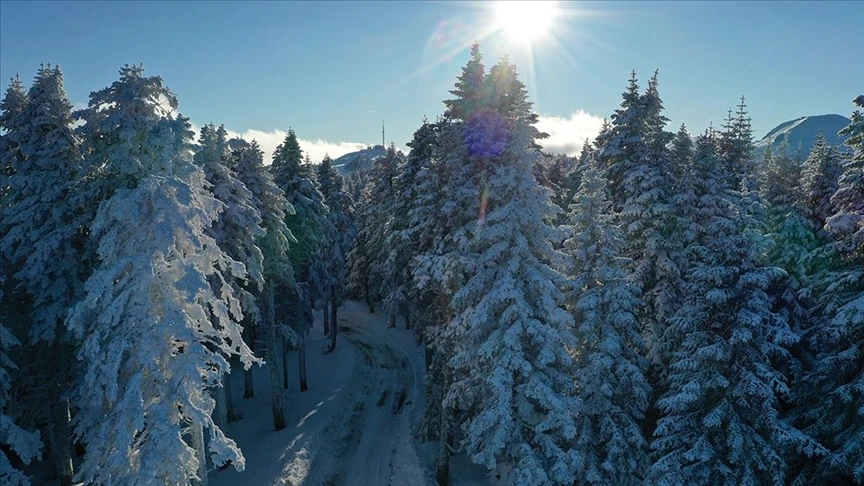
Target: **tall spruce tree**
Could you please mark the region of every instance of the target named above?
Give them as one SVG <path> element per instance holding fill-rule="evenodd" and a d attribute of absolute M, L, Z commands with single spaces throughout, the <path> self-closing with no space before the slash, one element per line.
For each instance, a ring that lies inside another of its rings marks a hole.
<path fill-rule="evenodd" d="M 843 165 L 843 171 L 839 181 L 837 190 L 830 200 L 836 212 L 827 220 L 826 228 L 833 236 L 842 250 L 859 259 L 864 258 L 864 115 L 861 110 L 864 109 L 864 95 L 860 95 L 853 101 L 858 108 L 852 113 L 850 125 L 843 129 L 840 133 L 848 137 L 846 144 L 853 150 L 853 154 Z"/>
<path fill-rule="evenodd" d="M 624 244 L 622 232 L 614 225 L 607 194 L 605 177 L 590 160 L 583 169 L 581 184 L 568 213 L 575 234 L 564 242 L 564 251 L 573 259 L 569 271 L 572 281 L 568 297 L 575 319 L 574 331 L 577 347 L 572 351 L 575 362 L 574 380 L 576 401 L 573 410 L 576 433 L 574 446 L 576 457 L 576 484 L 639 484 L 649 463 L 648 444 L 640 428 L 645 415 L 651 390 L 646 378 L 647 362 L 644 357 L 644 345 L 637 317 L 640 304 L 640 288 L 626 279 L 626 260 L 620 256 Z"/>
<path fill-rule="evenodd" d="M 706 134 L 697 139 L 693 168 L 697 234 L 689 249 L 693 259 L 688 275 L 687 299 L 675 316 L 673 329 L 674 357 L 670 367 L 669 389 L 658 402 L 662 414 L 655 431 L 652 446 L 656 459 L 649 470 L 648 481 L 659 485 L 686 484 L 783 484 L 791 451 L 796 448 L 814 450 L 819 447 L 779 418 L 777 395 L 787 390 L 784 377 L 772 364 L 788 354 L 786 348 L 798 340 L 784 321 L 772 312 L 767 291 L 773 269 L 760 266 L 753 254 L 749 239 L 743 234 L 744 226 L 729 180 L 716 169 L 719 161 L 713 136 Z"/>
<path fill-rule="evenodd" d="M 42 442 L 39 433 L 26 430 L 19 426 L 10 412 L 13 402 L 10 390 L 12 383 L 12 374 L 18 369 L 8 354 L 10 348 L 20 344 L 7 327 L 4 322 L 0 319 L 0 447 L 0 481 L 11 486 L 25 486 L 30 484 L 30 477 L 20 470 L 13 467 L 10 457 L 11 451 L 25 466 L 41 456 Z M 0 276 L 0 284 L 3 284 L 4 278 Z M 0 290 L 0 299 L 4 295 Z"/>
<path fill-rule="evenodd" d="M 834 215 L 831 198 L 838 188 L 838 180 L 841 174 L 840 156 L 834 147 L 829 144 L 821 132 L 817 136 L 809 155 L 804 163 L 801 178 L 801 205 L 805 215 L 816 228 L 821 228 L 825 225 L 827 218 Z"/>
<path fill-rule="evenodd" d="M 298 286 L 280 292 L 284 305 L 279 306 L 279 312 L 300 338 L 298 358 L 300 374 L 299 378 L 301 391 L 305 391 L 307 384 L 305 360 L 305 337 L 313 323 L 313 310 L 317 303 L 323 303 L 326 297 L 324 286 L 328 278 L 323 262 L 323 248 L 331 232 L 328 217 L 329 211 L 320 192 L 308 157 L 304 160 L 295 132 L 290 129 L 285 139 L 275 150 L 270 168 L 275 184 L 284 191 L 286 199 L 294 209 L 294 214 L 286 214 L 286 225 L 298 241 L 290 246 L 288 253 Z"/>
<path fill-rule="evenodd" d="M 465 250 L 469 265 L 467 282 L 455 293 L 452 303 L 456 316 L 447 326 L 447 331 L 460 336 L 450 362 L 456 378 L 445 394 L 444 407 L 456 411 L 464 433 L 463 446 L 473 461 L 492 469 L 508 470 L 508 484 L 548 483 L 573 484 L 574 455 L 569 448 L 576 435 L 571 413 L 571 358 L 565 350 L 575 345 L 571 331 L 572 317 L 563 310 L 563 277 L 550 266 L 562 263 L 562 256 L 553 249 L 551 241 L 561 236 L 543 220 L 551 205 L 548 192 L 537 183 L 531 168 L 539 155 L 535 141 L 540 135 L 524 86 L 518 79 L 515 67 L 503 57 L 485 80 L 489 88 L 491 109 L 484 116 L 500 117 L 491 125 L 507 127 L 503 150 L 493 156 L 500 141 L 496 131 L 473 139 L 483 150 L 476 151 L 488 171 L 479 199 L 480 215 Z"/>
<path fill-rule="evenodd" d="M 20 117 L 27 103 L 27 92 L 18 75 L 12 78 L 3 98 L 0 102 L 0 127 L 5 133 L 0 134 L 0 195 L 3 201 L 7 200 L 8 182 L 7 178 L 13 174 L 16 166 L 24 157 L 20 152 L 18 139 L 23 133 L 23 128 L 24 119 Z"/>
<path fill-rule="evenodd" d="M 227 256 L 206 232 L 226 207 L 209 194 L 203 171 L 191 162 L 191 130 L 187 118 L 172 115 L 178 103 L 159 77 L 145 77 L 141 66 L 123 66 L 119 80 L 91 95 L 89 106 L 81 113 L 93 187 L 88 196 L 110 196 L 99 205 L 90 228 L 99 263 L 85 284 L 86 298 L 72 309 L 66 324 L 83 341 L 78 355 L 84 370 L 73 396 L 78 412 L 75 431 L 88 448 L 77 478 L 82 482 L 100 484 L 186 483 L 205 479 L 204 428 L 209 430 L 209 449 L 216 466 L 229 462 L 242 471 L 245 460 L 234 442 L 227 438 L 211 418 L 215 402 L 206 391 L 217 384 L 228 369 L 228 359 L 236 354 L 247 367 L 256 360 L 241 338 L 241 308 L 229 282 L 244 273 L 243 265 Z"/>
<path fill-rule="evenodd" d="M 289 243 L 297 241 L 285 223 L 286 216 L 295 211 L 284 197 L 284 192 L 275 184 L 269 171 L 263 164 L 263 154 L 256 141 L 248 142 L 235 139 L 230 142 L 237 178 L 249 189 L 252 204 L 260 215 L 264 232 L 258 236 L 256 242 L 262 254 L 263 286 L 259 293 L 259 307 L 263 310 L 260 322 L 264 357 L 269 370 L 274 430 L 281 430 L 287 426 L 284 415 L 285 398 L 282 382 L 288 378 L 281 375 L 288 371 L 283 362 L 285 355 L 283 348 L 290 334 L 289 327 L 285 321 L 277 321 L 275 298 L 276 291 L 281 288 L 296 294 L 293 270 L 289 256 Z"/>
<path fill-rule="evenodd" d="M 835 214 L 828 218 L 825 227 L 833 240 L 822 248 L 811 283 L 818 304 L 814 312 L 817 321 L 807 336 L 809 347 L 815 358 L 813 367 L 802 379 L 796 392 L 798 408 L 793 415 L 798 425 L 828 448 L 826 455 L 805 464 L 796 480 L 796 484 L 833 483 L 864 483 L 864 390 L 864 354 L 860 345 L 864 342 L 864 235 L 864 149 L 864 116 L 856 109 L 849 126 L 842 130 L 853 153 L 844 165 L 837 189 L 831 199 Z M 864 109 L 864 95 L 855 98 L 855 105 Z"/>
<path fill-rule="evenodd" d="M 385 244 L 387 249 L 385 266 L 387 274 L 392 277 L 384 299 L 385 312 L 398 313 L 404 317 L 406 329 L 411 327 L 412 309 L 425 307 L 412 280 L 411 261 L 413 256 L 419 252 L 421 243 L 419 236 L 411 224 L 411 214 L 418 202 L 421 179 L 425 174 L 424 169 L 433 155 L 437 126 L 424 118 L 422 125 L 414 133 L 412 140 L 408 145 L 412 151 L 397 169 L 397 175 L 393 181 L 394 190 L 392 208 L 392 215 L 385 230 Z"/>
<path fill-rule="evenodd" d="M 317 179 L 324 197 L 324 201 L 329 210 L 328 219 L 332 232 L 325 248 L 324 259 L 323 263 L 328 273 L 327 285 L 325 289 L 325 313 L 329 310 L 330 316 L 331 335 L 329 351 L 336 348 L 337 320 L 337 310 L 343 303 L 346 297 L 347 289 L 347 256 L 354 243 L 357 233 L 352 217 L 353 211 L 353 202 L 349 194 L 344 191 L 344 182 L 342 177 L 332 165 L 332 160 L 326 155 L 317 169 Z M 382 227 L 379 231 L 384 232 Z"/>
<path fill-rule="evenodd" d="M 7 135 L 17 147 L 17 162 L 9 178 L 0 226 L 0 247 L 14 268 L 14 278 L 29 299 L 27 323 L 21 335 L 26 335 L 33 352 L 23 356 L 19 363 L 29 371 L 22 383 L 20 400 L 36 404 L 27 412 L 43 431 L 50 457 L 62 484 L 71 484 L 73 472 L 68 402 L 65 398 L 75 371 L 74 349 L 76 344 L 66 331 L 63 320 L 69 308 L 83 296 L 83 278 L 88 270 L 83 261 L 80 229 L 84 226 L 80 212 L 73 202 L 81 163 L 80 143 L 73 131 L 72 104 L 67 100 L 60 67 L 42 65 L 26 97 L 27 101 L 19 115 L 18 126 L 13 125 Z"/>

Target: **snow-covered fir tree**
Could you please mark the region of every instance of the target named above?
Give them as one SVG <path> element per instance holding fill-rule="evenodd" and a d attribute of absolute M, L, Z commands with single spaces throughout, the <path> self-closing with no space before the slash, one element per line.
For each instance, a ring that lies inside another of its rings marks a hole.
<path fill-rule="evenodd" d="M 728 181 L 730 188 L 738 193 L 738 205 L 745 216 L 745 227 L 752 244 L 759 248 L 764 246 L 765 242 L 761 235 L 765 234 L 765 225 L 767 221 L 767 210 L 759 190 L 759 182 L 760 174 L 757 168 L 757 163 L 754 155 L 753 132 L 746 108 L 745 98 L 742 96 L 734 116 L 730 107 L 717 141 L 719 161 Z"/>
<path fill-rule="evenodd" d="M 570 255 L 572 262 L 568 270 L 572 280 L 568 297 L 575 319 L 576 348 L 571 350 L 575 361 L 574 381 L 576 399 L 573 410 L 576 434 L 573 446 L 576 455 L 575 484 L 639 484 L 649 463 L 648 444 L 641 429 L 651 392 L 645 374 L 647 368 L 642 337 L 637 315 L 641 303 L 639 287 L 626 280 L 626 262 L 620 255 L 623 250 L 623 235 L 613 222 L 606 189 L 606 178 L 590 161 L 582 170 L 581 184 L 570 208 L 569 216 L 574 235 L 564 242 L 563 251 Z"/>
<path fill-rule="evenodd" d="M 218 385 L 223 374 L 229 371 L 228 359 L 236 354 L 247 367 L 256 360 L 242 339 L 240 302 L 233 293 L 230 280 L 244 274 L 243 264 L 229 258 L 206 232 L 226 207 L 210 195 L 203 171 L 191 162 L 191 130 L 185 117 L 172 115 L 178 102 L 158 77 L 145 77 L 141 66 L 126 66 L 120 70 L 120 79 L 108 87 L 91 94 L 89 105 L 82 113 L 91 171 L 101 180 L 94 192 L 111 196 L 99 205 L 89 231 L 97 249 L 98 264 L 85 285 L 86 298 L 73 308 L 66 324 L 82 341 L 78 356 L 84 367 L 73 398 L 78 410 L 75 430 L 88 449 L 77 478 L 89 484 L 185 484 L 205 477 L 203 428 L 209 431 L 208 447 L 216 466 L 229 462 L 242 471 L 245 460 L 234 442 L 226 437 L 210 418 L 215 404 L 207 389 Z"/>
<path fill-rule="evenodd" d="M 7 199 L 8 183 L 8 177 L 12 175 L 16 166 L 24 158 L 19 149 L 19 143 L 17 139 L 23 132 L 23 125 L 26 121 L 21 115 L 27 103 L 27 92 L 18 75 L 12 77 L 3 98 L 0 102 L 0 126 L 4 133 L 0 133 L 0 195 L 3 201 Z"/>
<path fill-rule="evenodd" d="M 253 194 L 236 172 L 238 168 L 236 159 L 229 157 L 229 144 L 227 132 L 223 126 L 217 127 L 209 123 L 201 128 L 199 142 L 193 161 L 203 170 L 213 196 L 225 206 L 209 233 L 230 258 L 244 264 L 247 273 L 243 279 L 232 282 L 235 295 L 242 301 L 244 314 L 248 316 L 256 316 L 259 310 L 250 291 L 260 291 L 264 283 L 263 266 L 264 257 L 258 245 L 259 241 L 267 232 L 262 226 L 262 217 L 253 199 Z"/>
<path fill-rule="evenodd" d="M 643 115 L 643 105 L 639 92 L 639 87 L 635 72 L 632 72 L 627 90 L 622 94 L 621 106 L 611 115 L 609 123 L 605 130 L 601 130 L 595 142 L 598 148 L 597 159 L 604 170 L 609 181 L 609 190 L 613 205 L 613 210 L 618 211 L 623 207 L 626 197 L 625 192 L 626 174 L 642 163 L 646 156 L 644 144 Z"/>
<path fill-rule="evenodd" d="M 371 261 L 370 280 L 373 284 L 374 293 L 383 300 L 382 310 L 389 318 L 391 326 L 395 326 L 397 316 L 404 314 L 406 297 L 401 286 L 405 276 L 402 271 L 389 257 L 394 248 L 388 245 L 389 233 L 393 225 L 394 209 L 397 199 L 397 179 L 405 162 L 403 155 L 391 144 L 384 156 L 375 159 L 369 174 L 369 184 L 365 195 L 372 203 L 364 214 L 365 218 L 363 224 L 369 226 Z"/>
<path fill-rule="evenodd" d="M 678 181 L 683 184 L 688 184 L 690 179 L 688 173 L 689 167 L 692 161 L 693 151 L 693 139 L 683 122 L 671 143 L 670 151 L 671 163 L 671 175 L 673 180 Z M 688 187 L 678 187 L 678 192 L 684 195 L 688 193 Z"/>
<path fill-rule="evenodd" d="M 864 353 L 861 348 L 864 338 L 864 235 L 864 204 L 861 197 L 864 193 L 864 117 L 857 109 L 852 116 L 852 123 L 840 132 L 848 136 L 847 143 L 854 152 L 846 163 L 837 190 L 831 199 L 835 214 L 829 217 L 825 227 L 832 237 L 831 242 L 817 250 L 815 270 L 809 280 L 815 296 L 814 323 L 806 336 L 814 362 L 794 391 L 796 408 L 792 414 L 796 424 L 827 448 L 825 456 L 807 462 L 799 471 L 795 484 L 824 484 L 864 483 L 864 389 Z M 857 106 L 864 108 L 864 95 L 855 99 Z"/>
<path fill-rule="evenodd" d="M 72 129 L 72 106 L 66 96 L 60 67 L 42 65 L 26 97 L 27 102 L 19 114 L 18 127 L 13 123 L 6 136 L 17 145 L 18 162 L 9 178 L 0 221 L 0 248 L 13 268 L 14 278 L 29 300 L 28 316 L 20 321 L 24 328 L 21 333 L 32 347 L 32 352 L 22 356 L 19 365 L 27 367 L 29 376 L 23 378 L 18 400 L 32 403 L 27 414 L 43 432 L 51 458 L 62 484 L 71 484 L 73 475 L 68 402 L 64 399 L 75 369 L 74 344 L 66 332 L 63 320 L 69 308 L 82 296 L 84 275 L 88 270 L 82 257 L 83 228 L 86 224 L 73 201 L 81 162 L 79 141 Z"/>
<path fill-rule="evenodd" d="M 330 157 L 326 155 L 317 169 L 317 180 L 320 186 L 324 201 L 328 208 L 328 220 L 333 233 L 324 247 L 323 263 L 329 277 L 324 290 L 326 304 L 324 310 L 329 313 L 331 332 L 330 350 L 335 349 L 337 329 L 337 310 L 343 303 L 346 297 L 347 291 L 346 275 L 347 271 L 347 258 L 357 236 L 357 232 L 353 219 L 353 202 L 348 194 L 344 189 L 344 182 L 342 177 L 333 166 Z M 383 226 L 378 231 L 383 233 Z"/>
<path fill-rule="evenodd" d="M 424 305 L 419 300 L 419 293 L 413 283 L 411 264 L 412 257 L 421 250 L 421 240 L 411 224 L 411 214 L 419 201 L 420 180 L 433 155 L 437 126 L 424 118 L 422 125 L 415 131 L 412 140 L 408 145 L 412 151 L 397 169 L 397 175 L 393 181 L 394 191 L 391 211 L 392 215 L 385 229 L 385 243 L 387 250 L 385 266 L 385 272 L 391 279 L 384 297 L 384 312 L 403 315 L 405 321 L 405 327 L 410 329 L 413 310 Z"/>
<path fill-rule="evenodd" d="M 312 325 L 313 310 L 317 303 L 323 304 L 326 298 L 324 287 L 329 277 L 323 262 L 325 245 L 332 232 L 328 215 L 329 211 L 314 179 L 313 168 L 308 158 L 304 160 L 295 132 L 290 129 L 285 139 L 275 150 L 270 168 L 274 181 L 278 187 L 284 191 L 287 202 L 294 208 L 294 214 L 286 214 L 286 225 L 298 241 L 290 245 L 288 253 L 298 286 L 280 292 L 282 305 L 278 306 L 280 319 L 289 319 L 289 325 L 300 337 L 300 387 L 303 392 L 308 383 L 305 374 L 305 337 Z"/>
<path fill-rule="evenodd" d="M 804 163 L 801 175 L 801 206 L 805 215 L 817 229 L 825 225 L 826 219 L 834 214 L 831 202 L 831 198 L 838 188 L 838 180 L 841 174 L 840 155 L 835 148 L 827 142 L 824 135 L 820 132 L 817 137 L 807 159 Z"/>
<path fill-rule="evenodd" d="M 784 377 L 772 364 L 788 354 L 786 348 L 798 340 L 784 321 L 772 312 L 767 289 L 775 270 L 760 266 L 753 254 L 729 179 L 716 168 L 720 162 L 713 137 L 706 133 L 697 139 L 693 167 L 693 179 L 698 231 L 694 242 L 688 249 L 693 259 L 688 275 L 687 298 L 675 316 L 673 329 L 674 357 L 670 365 L 669 388 L 658 403 L 661 412 L 652 443 L 655 459 L 648 473 L 649 483 L 660 485 L 690 484 L 694 485 L 783 484 L 792 449 L 815 451 L 819 446 L 779 418 L 777 395 L 787 390 Z"/>
<path fill-rule="evenodd" d="M 294 209 L 287 201 L 282 190 L 275 184 L 269 171 L 263 164 L 263 154 L 255 140 L 250 143 L 235 138 L 228 143 L 232 150 L 233 166 L 237 173 L 237 177 L 251 193 L 251 202 L 260 215 L 264 233 L 257 237 L 256 242 L 263 256 L 263 269 L 264 285 L 259 293 L 259 307 L 262 311 L 259 334 L 262 338 L 263 354 L 269 370 L 274 429 L 278 431 L 287 426 L 284 415 L 283 375 L 287 370 L 284 364 L 286 342 L 293 334 L 285 321 L 277 322 L 275 296 L 278 288 L 294 293 L 295 280 L 289 254 L 289 244 L 297 241 L 285 223 L 287 215 L 294 213 Z"/>
<path fill-rule="evenodd" d="M 30 484 L 30 478 L 23 472 L 13 467 L 7 450 L 16 455 L 18 459 L 26 465 L 41 456 L 42 442 L 39 433 L 26 430 L 17 425 L 14 419 L 8 412 L 13 402 L 10 390 L 12 383 L 11 373 L 15 371 L 17 367 L 8 354 L 10 348 L 20 344 L 7 327 L 4 322 L 0 319 L 0 447 L 0 481 L 11 486 L 26 486 Z M 5 279 L 0 276 L 0 285 Z M 0 299 L 4 295 L 0 290 Z"/>
<path fill-rule="evenodd" d="M 663 105 L 658 92 L 658 76 L 655 72 L 642 99 L 644 130 L 645 157 L 641 163 L 625 173 L 624 202 L 619 218 L 624 228 L 627 241 L 626 254 L 633 258 L 633 280 L 641 285 L 644 305 L 642 320 L 645 326 L 649 361 L 661 380 L 668 364 L 670 347 L 666 333 L 672 317 L 680 305 L 684 292 L 683 276 L 687 270 L 687 262 L 682 249 L 690 240 L 691 203 L 685 182 L 674 177 L 681 174 L 675 156 L 669 149 L 674 136 L 664 129 L 669 120 L 663 114 Z"/>
<path fill-rule="evenodd" d="M 859 95 L 854 101 L 858 108 L 852 113 L 850 125 L 843 129 L 840 133 L 848 137 L 846 144 L 853 150 L 853 154 L 843 165 L 843 171 L 838 183 L 838 189 L 830 199 L 835 211 L 826 224 L 826 229 L 830 232 L 844 252 L 852 253 L 857 258 L 864 258 L 864 111 L 864 95 Z"/>
<path fill-rule="evenodd" d="M 69 306 L 81 295 L 81 255 L 76 250 L 75 208 L 68 203 L 81 164 L 79 142 L 72 129 L 72 106 L 66 97 L 60 68 L 43 65 L 36 77 L 27 97 L 28 101 L 20 115 L 28 123 L 18 129 L 10 130 L 7 135 L 17 139 L 18 150 L 25 161 L 18 164 L 9 179 L 9 190 L 2 214 L 2 249 L 12 263 L 20 268 L 15 277 L 23 286 L 33 300 L 29 337 L 33 340 L 55 340 L 62 331 L 62 320 Z"/>
<path fill-rule="evenodd" d="M 503 142 L 497 131 L 467 135 L 468 148 L 484 159 L 488 171 L 480 201 L 480 214 L 465 251 L 469 262 L 468 279 L 452 298 L 456 316 L 447 326 L 447 331 L 460 335 L 450 362 L 456 379 L 447 390 L 443 406 L 456 411 L 464 436 L 462 445 L 474 462 L 506 473 L 508 484 L 573 484 L 575 457 L 570 448 L 576 432 L 572 419 L 571 380 L 572 360 L 566 349 L 576 347 L 571 331 L 572 318 L 563 308 L 563 277 L 550 266 L 561 263 L 563 256 L 554 250 L 551 242 L 561 235 L 544 221 L 551 205 L 548 191 L 537 183 L 531 168 L 539 154 L 534 141 L 540 134 L 535 127 L 537 116 L 531 110 L 524 85 L 517 78 L 515 67 L 503 57 L 484 80 L 490 92 L 490 109 L 481 116 L 499 118 L 483 122 L 488 127 L 505 127 Z"/>

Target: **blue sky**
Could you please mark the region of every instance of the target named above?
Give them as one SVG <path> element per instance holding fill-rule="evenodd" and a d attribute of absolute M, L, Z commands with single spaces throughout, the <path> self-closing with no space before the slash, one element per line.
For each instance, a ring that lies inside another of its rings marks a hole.
<path fill-rule="evenodd" d="M 123 63 L 144 63 L 147 74 L 160 75 L 178 96 L 181 111 L 196 124 L 223 123 L 232 131 L 257 136 L 268 150 L 290 125 L 315 157 L 327 150 L 336 155 L 355 146 L 349 143 L 380 143 L 380 123 L 386 119 L 388 139 L 403 147 L 425 114 L 431 118 L 443 111 L 443 102 L 467 58 L 470 42 L 483 36 L 495 19 L 494 2 L 66 2 L 0 2 L 0 7 L 0 78 L 5 84 L 17 72 L 29 83 L 40 62 L 58 63 L 63 67 L 70 99 L 77 104 L 86 103 L 89 92 L 111 84 Z M 669 2 L 610 3 L 560 2 L 550 32 L 556 41 L 541 37 L 531 49 L 498 31 L 479 40 L 488 65 L 506 50 L 517 64 L 547 131 L 554 132 L 550 144 L 570 151 L 617 107 L 632 68 L 644 83 L 656 67 L 660 69 L 660 90 L 674 129 L 683 121 L 695 132 L 722 120 L 727 108 L 746 95 L 757 138 L 781 122 L 804 115 L 852 112 L 851 99 L 864 90 L 864 2 Z"/>

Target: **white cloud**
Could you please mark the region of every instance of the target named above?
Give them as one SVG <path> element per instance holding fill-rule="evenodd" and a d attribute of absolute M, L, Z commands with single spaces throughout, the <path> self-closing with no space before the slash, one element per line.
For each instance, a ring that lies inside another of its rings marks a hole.
<path fill-rule="evenodd" d="M 598 117 L 580 110 L 572 113 L 568 118 L 556 116 L 548 116 L 540 115 L 537 126 L 540 131 L 549 134 L 548 138 L 539 141 L 546 152 L 571 155 L 576 155 L 580 152 L 585 141 L 595 139 L 602 125 L 602 117 Z"/>
<path fill-rule="evenodd" d="M 308 154 L 314 163 L 320 162 L 326 154 L 335 159 L 344 154 L 357 151 L 366 148 L 368 144 L 353 142 L 332 142 L 320 139 L 311 140 L 297 139 L 304 154 Z M 287 135 L 286 131 L 276 129 L 269 131 L 250 129 L 243 132 L 237 132 L 226 128 L 230 138 L 239 137 L 249 141 L 256 140 L 264 153 L 264 165 L 270 165 L 273 153 L 278 145 L 282 143 Z M 192 128 L 195 133 L 196 142 L 201 128 L 193 123 Z"/>

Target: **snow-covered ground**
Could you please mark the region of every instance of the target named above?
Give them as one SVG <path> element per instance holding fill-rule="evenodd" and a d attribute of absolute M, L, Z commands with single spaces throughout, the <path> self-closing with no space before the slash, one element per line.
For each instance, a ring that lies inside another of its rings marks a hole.
<path fill-rule="evenodd" d="M 414 341 L 412 332 L 401 329 L 389 329 L 382 314 L 369 314 L 363 304 L 348 302 L 340 311 L 339 321 L 340 333 L 336 352 L 326 355 L 321 353 L 325 343 L 319 317 L 307 341 L 307 354 L 309 390 L 301 394 L 298 388 L 297 351 L 290 353 L 291 379 L 286 416 L 289 427 L 276 433 L 272 429 L 269 382 L 266 370 L 257 368 L 253 373 L 257 396 L 242 400 L 243 383 L 242 370 L 236 370 L 232 382 L 236 410 L 243 418 L 226 426 L 226 434 L 237 441 L 246 458 L 246 471 L 239 473 L 230 468 L 210 473 L 210 485 L 338 485 L 419 485 L 434 484 L 432 474 L 435 446 L 431 444 L 421 446 L 422 458 L 412 437 L 412 428 L 422 412 L 424 362 L 421 348 Z"/>

